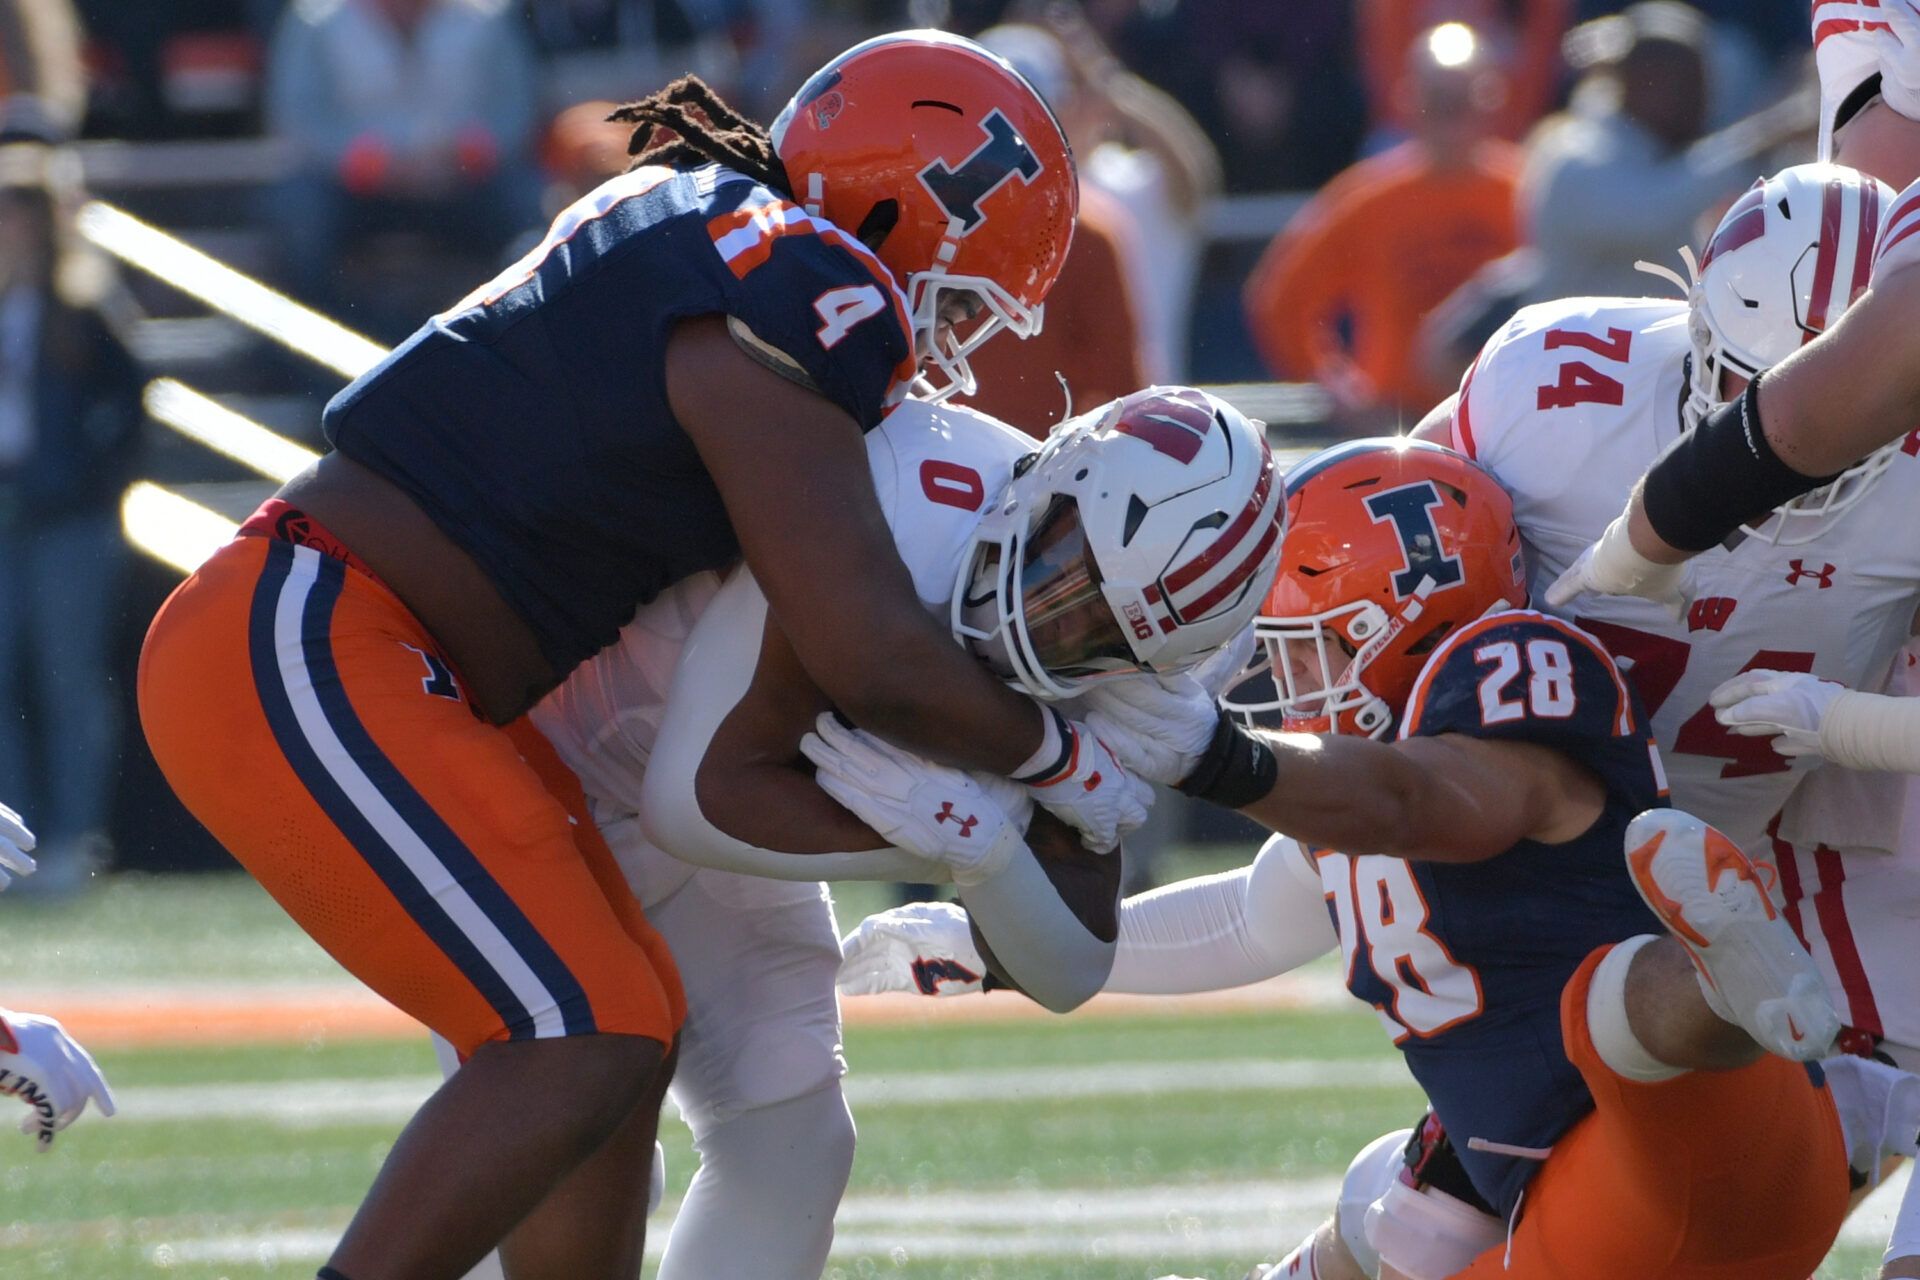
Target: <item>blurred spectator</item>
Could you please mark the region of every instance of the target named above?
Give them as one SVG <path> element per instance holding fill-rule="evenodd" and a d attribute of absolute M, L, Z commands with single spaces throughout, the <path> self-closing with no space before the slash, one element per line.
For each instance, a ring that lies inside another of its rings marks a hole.
<path fill-rule="evenodd" d="M 535 112 L 532 58 L 522 29 L 502 0 L 301 0 L 287 9 L 274 39 L 267 83 L 269 128 L 296 148 L 295 172 L 280 189 L 277 212 L 290 286 L 311 302 L 333 304 L 332 277 L 347 239 L 375 230 L 404 230 L 430 237 L 446 248 L 491 257 L 537 215 L 538 181 L 529 157 Z"/>
<path fill-rule="evenodd" d="M 1163 257 L 1178 265 L 1194 235 L 1178 225 L 1166 176 L 1155 155 L 1143 154 L 1138 165 L 1147 178 L 1133 202 L 1118 201 L 1095 183 L 1093 158 L 1104 151 L 1128 151 L 1117 139 L 1096 142 L 1097 137 L 1115 132 L 1115 115 L 1106 96 L 1079 87 L 1061 41 L 1043 28 L 1016 24 L 993 28 L 980 34 L 982 43 L 1011 62 L 1057 112 L 1077 153 L 1080 177 L 1080 213 L 1070 254 L 1047 301 L 1043 332 L 1028 340 L 999 340 L 982 349 L 974 365 L 980 388 L 968 403 L 1040 436 L 1061 418 L 1068 397 L 1059 381 L 1064 378 L 1075 404 L 1085 408 L 1152 382 L 1139 315 L 1139 300 L 1160 281 L 1145 245 L 1149 218 L 1167 241 Z"/>
<path fill-rule="evenodd" d="M 0 771 L 13 801 L 35 815 L 41 872 L 15 892 L 56 893 L 82 888 L 94 862 L 104 856 L 104 832 L 117 766 L 117 694 L 108 651 L 128 555 L 116 518 L 122 491 L 137 473 L 142 381 L 139 369 L 101 310 L 111 283 L 103 264 L 74 250 L 70 202 L 72 158 L 35 143 L 0 146 L 0 709 Z"/>
<path fill-rule="evenodd" d="M 1490 136 L 1491 118 L 1500 101 L 1500 75 L 1469 29 L 1454 23 L 1437 28 L 1415 46 L 1408 116 L 1417 126 L 1413 139 L 1358 164 L 1321 191 L 1269 247 L 1244 292 L 1250 330 L 1272 372 L 1281 378 L 1318 380 L 1350 417 L 1378 410 L 1419 414 L 1449 389 L 1431 384 L 1418 368 L 1412 349 L 1421 317 L 1485 263 L 1514 248 L 1517 233 L 1514 207 L 1517 155 L 1511 145 Z"/>
<path fill-rule="evenodd" d="M 69 140 L 77 134 L 86 108 L 87 87 L 81 59 L 81 31 L 72 0 L 0 0 L 0 72 L 5 73 L 0 95 L 5 98 L 3 131 L 17 138 L 55 142 Z"/>
<path fill-rule="evenodd" d="M 526 22 L 543 61 L 544 104 L 554 111 L 586 99 L 610 98 L 625 101 L 645 95 L 681 73 L 697 73 L 726 97 L 739 101 L 750 114 L 772 114 L 796 86 L 805 66 L 794 61 L 794 46 L 809 24 L 810 0 L 522 0 Z"/>
<path fill-rule="evenodd" d="M 1530 243 L 1537 250 L 1539 276 L 1529 292 L 1532 299 L 1584 296 L 1641 296 L 1647 281 L 1632 265 L 1639 258 L 1669 263 L 1679 246 L 1694 242 L 1696 223 L 1713 204 L 1758 176 L 1759 156 L 1789 121 L 1787 114 L 1738 125 L 1703 140 L 1708 92 L 1704 46 L 1708 28 L 1697 10 L 1671 0 L 1649 0 L 1571 31 L 1567 41 L 1569 62 L 1588 71 L 1568 116 L 1543 126 L 1530 143 L 1522 181 L 1522 209 Z"/>
<path fill-rule="evenodd" d="M 1354 158 L 1366 127 L 1366 107 L 1355 58 L 1353 0 L 1290 0 L 1286 3 L 1249 3 L 1245 0 L 1163 0 L 1131 4 L 1123 2 L 1093 5 L 1094 25 L 1106 33 L 1126 65 L 1172 94 L 1195 118 L 1220 153 L 1227 187 L 1235 191 L 1276 191 L 1318 186 Z"/>
<path fill-rule="evenodd" d="M 88 60 L 93 76 L 89 106 L 88 131 L 116 137 L 164 137 L 202 125 L 210 107 L 227 125 L 251 124 L 257 100 L 262 30 L 249 26 L 257 16 L 257 0 L 168 0 L 164 3 L 129 3 L 125 0 L 78 0 L 79 16 L 86 32 Z M 216 104 L 198 101 L 210 92 L 225 100 Z"/>
<path fill-rule="evenodd" d="M 1572 0 L 1362 0 L 1358 7 L 1362 61 L 1376 134 L 1402 138 L 1418 127 L 1407 111 L 1416 98 L 1405 83 L 1413 65 L 1410 57 L 1421 34 L 1450 21 L 1473 28 L 1504 72 L 1505 96 L 1493 118 L 1494 132 L 1510 140 L 1517 140 L 1556 103 L 1563 72 L 1561 42 L 1571 19 Z"/>

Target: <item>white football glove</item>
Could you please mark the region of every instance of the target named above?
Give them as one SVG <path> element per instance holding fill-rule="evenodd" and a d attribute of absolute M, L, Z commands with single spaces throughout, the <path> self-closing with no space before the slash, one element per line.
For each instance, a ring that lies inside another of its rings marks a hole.
<path fill-rule="evenodd" d="M 1096 853 L 1110 853 L 1118 844 L 1122 835 L 1142 825 L 1154 800 L 1151 785 L 1129 773 L 1112 752 L 1085 724 L 1062 719 L 1067 731 L 1075 737 L 1065 770 L 1040 782 L 1022 785 L 1033 800 L 1082 833 L 1086 847 Z"/>
<path fill-rule="evenodd" d="M 1881 96 L 1888 106 L 1908 120 L 1920 121 L 1920 12 L 1901 0 L 1889 0 L 1876 16 L 1888 24 L 1888 31 L 1876 33 L 1875 43 L 1881 75 Z"/>
<path fill-rule="evenodd" d="M 40 1152 L 47 1152 L 57 1134 L 79 1117 L 90 1100 L 96 1103 L 101 1113 L 112 1117 L 116 1109 L 112 1094 L 92 1057 L 51 1017 L 0 1010 L 0 1096 L 14 1096 L 26 1103 L 30 1111 L 19 1126 L 21 1132 L 35 1138 Z"/>
<path fill-rule="evenodd" d="M 967 912 L 955 903 L 913 903 L 867 917 L 841 941 L 842 959 L 835 984 L 842 995 L 866 995 L 901 991 L 940 998 L 981 992 L 986 968 L 972 939 Z"/>
<path fill-rule="evenodd" d="M 1583 593 L 1637 596 L 1666 606 L 1676 618 L 1684 618 L 1696 590 L 1691 560 L 1677 565 L 1663 565 L 1645 558 L 1631 545 L 1625 513 L 1612 521 L 1599 540 L 1587 548 L 1547 589 L 1546 600 L 1550 607 L 1563 608 Z"/>
<path fill-rule="evenodd" d="M 861 730 L 844 727 L 830 712 L 819 715 L 815 731 L 802 738 L 801 750 L 816 767 L 816 781 L 821 788 L 895 846 L 950 867 L 955 884 L 974 885 L 999 873 L 1025 844 L 1024 834 L 976 781 L 963 772 L 924 760 Z"/>
<path fill-rule="evenodd" d="M 1115 677 L 1093 684 L 1080 703 L 1087 711 L 1086 725 L 1133 774 L 1153 782 L 1177 786 L 1192 770 L 1213 739 L 1220 714 L 1215 698 L 1195 676 L 1185 674 L 1171 677 L 1137 676 Z"/>
<path fill-rule="evenodd" d="M 1242 631 L 1210 657 L 1194 666 L 1190 673 L 1215 700 L 1236 682 L 1246 669 L 1259 642 L 1254 623 L 1249 623 Z"/>
<path fill-rule="evenodd" d="M 19 815 L 4 805 L 0 805 L 0 892 L 15 878 L 33 874 L 37 864 L 29 855 L 36 845 L 35 837 L 23 823 Z"/>
<path fill-rule="evenodd" d="M 1777 737 L 1772 748 L 1782 756 L 1824 755 L 1821 727 L 1829 709 L 1846 690 L 1844 686 L 1807 673 L 1790 673 L 1767 670 L 1751 670 L 1736 675 L 1714 690 L 1710 697 L 1717 721 L 1738 736 Z"/>

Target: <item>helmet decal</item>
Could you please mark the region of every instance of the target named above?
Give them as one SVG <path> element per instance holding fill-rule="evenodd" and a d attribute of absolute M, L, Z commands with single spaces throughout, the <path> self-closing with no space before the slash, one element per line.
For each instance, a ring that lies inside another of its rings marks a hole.
<path fill-rule="evenodd" d="M 1716 257 L 1733 251 L 1763 236 L 1766 224 L 1764 178 L 1739 198 L 1723 218 L 1711 239 L 1699 264 L 1699 270 L 1703 272 Z"/>
<path fill-rule="evenodd" d="M 1431 481 L 1424 480 L 1369 495 L 1363 502 L 1374 523 L 1391 523 L 1399 540 L 1406 567 L 1392 576 L 1392 584 L 1396 597 L 1403 600 L 1415 594 L 1424 579 L 1431 579 L 1430 592 L 1457 585 L 1465 579 L 1460 558 L 1443 551 L 1431 512 L 1444 503 Z"/>
<path fill-rule="evenodd" d="M 1191 463 L 1214 424 L 1214 410 L 1206 401 L 1193 398 L 1190 393 L 1171 393 L 1137 403 L 1131 412 L 1120 416 L 1113 428 L 1116 432 L 1142 439 L 1160 452 L 1187 464 Z"/>
<path fill-rule="evenodd" d="M 986 197 L 1016 175 L 1028 186 L 1042 171 L 1041 162 L 1025 140 L 999 109 L 990 110 L 981 123 L 988 138 L 955 168 L 942 159 L 936 159 L 919 172 L 920 181 L 951 218 L 960 222 L 960 236 L 965 236 L 986 220 L 979 206 Z"/>

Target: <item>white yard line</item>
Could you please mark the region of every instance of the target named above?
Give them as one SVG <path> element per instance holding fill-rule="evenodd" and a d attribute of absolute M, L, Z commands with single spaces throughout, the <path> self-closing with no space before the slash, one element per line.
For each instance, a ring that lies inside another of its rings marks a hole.
<path fill-rule="evenodd" d="M 1411 1079 L 1398 1061 L 1382 1059 L 1207 1060 L 1048 1066 L 889 1074 L 856 1072 L 848 1077 L 845 1090 L 854 1107 L 919 1106 L 942 1103 L 1045 1102 L 1090 1098 L 1143 1096 L 1171 1092 L 1288 1092 L 1332 1088 L 1413 1088 Z M 120 1110 L 115 1123 L 239 1120 L 264 1121 L 296 1128 L 348 1123 L 385 1124 L 406 1120 L 439 1082 L 435 1076 L 127 1087 L 115 1091 Z"/>
<path fill-rule="evenodd" d="M 916 1196 L 862 1194 L 847 1198 L 837 1218 L 835 1257 L 885 1256 L 901 1262 L 914 1258 L 1000 1258 L 1030 1256 L 1133 1258 L 1234 1256 L 1248 1259 L 1275 1256 L 1325 1216 L 1338 1192 L 1338 1178 L 1318 1178 L 1218 1183 L 1174 1183 L 1122 1188 L 939 1192 Z M 266 1265 L 324 1259 L 337 1239 L 338 1230 L 299 1229 L 193 1237 L 152 1245 L 147 1256 L 162 1269 L 184 1264 Z M 1843 1229 L 1839 1244 L 1872 1248 L 1884 1241 L 1907 1176 L 1904 1171 L 1879 1190 Z M 649 1256 L 659 1256 L 667 1234 L 656 1227 L 649 1240 Z M 658 1225 L 671 1221 L 671 1205 L 654 1219 Z"/>

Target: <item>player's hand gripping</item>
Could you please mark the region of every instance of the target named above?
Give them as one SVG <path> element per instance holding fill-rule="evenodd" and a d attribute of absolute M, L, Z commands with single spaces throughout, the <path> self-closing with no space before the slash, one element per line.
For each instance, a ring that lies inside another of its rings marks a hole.
<path fill-rule="evenodd" d="M 4 890 L 14 878 L 33 874 L 37 864 L 30 854 L 37 844 L 32 833 L 23 823 L 19 815 L 4 805 L 0 805 L 0 890 Z"/>
<path fill-rule="evenodd" d="M 1775 737 L 1773 749 L 1782 756 L 1826 755 L 1821 730 L 1830 708 L 1846 691 L 1844 686 L 1807 673 L 1755 670 L 1739 673 L 1714 690 L 1710 697 L 1717 721 L 1738 736 Z"/>
<path fill-rule="evenodd" d="M 0 1096 L 16 1096 L 30 1108 L 20 1127 L 21 1132 L 35 1138 L 40 1152 L 48 1151 L 57 1133 L 79 1118 L 89 1101 L 96 1103 L 101 1113 L 110 1117 L 117 1110 L 110 1090 L 91 1056 L 51 1017 L 0 1010 Z"/>
<path fill-rule="evenodd" d="M 1107 853 L 1115 848 L 1123 834 L 1143 824 L 1154 799 L 1150 785 L 1130 773 L 1088 725 L 1069 720 L 1050 707 L 1046 709 L 1059 734 L 1057 761 L 1044 776 L 1022 775 L 1020 781 L 1029 797 L 1083 834 L 1085 847 L 1094 852 Z"/>
<path fill-rule="evenodd" d="M 1587 548 L 1549 587 L 1545 597 L 1550 607 L 1562 608 L 1584 593 L 1638 596 L 1668 607 L 1676 618 L 1684 617 L 1696 591 L 1691 561 L 1674 565 L 1662 564 L 1646 558 L 1632 544 L 1628 530 L 1628 516 L 1624 514 L 1612 521 L 1599 540 Z"/>
<path fill-rule="evenodd" d="M 869 916 L 841 941 L 842 959 L 835 984 L 843 995 L 863 995 L 905 991 L 938 998 L 982 992 L 986 968 L 973 941 L 967 913 L 953 903 L 914 903 Z"/>
<path fill-rule="evenodd" d="M 821 788 L 894 845 L 950 867 L 956 884 L 975 885 L 1000 872 L 1024 843 L 1024 832 L 979 782 L 961 771 L 929 762 L 863 731 L 843 726 L 829 711 L 818 718 L 815 731 L 802 738 L 801 750 L 816 767 L 816 781 Z"/>
<path fill-rule="evenodd" d="M 1087 711 L 1087 726 L 1129 771 L 1152 782 L 1175 785 L 1187 777 L 1212 740 L 1220 714 L 1214 697 L 1193 675 L 1163 676 L 1117 677 L 1099 682 L 1081 700 Z"/>

